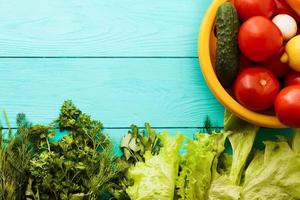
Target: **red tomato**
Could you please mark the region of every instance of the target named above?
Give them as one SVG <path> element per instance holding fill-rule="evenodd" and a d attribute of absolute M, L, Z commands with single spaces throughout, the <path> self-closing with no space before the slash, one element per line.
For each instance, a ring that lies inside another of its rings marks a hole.
<path fill-rule="evenodd" d="M 273 22 L 265 17 L 257 16 L 250 19 L 243 23 L 240 29 L 238 37 L 239 47 L 243 54 L 251 60 L 258 62 L 264 61 L 271 58 L 271 57 L 279 52 L 283 44 L 283 37 L 281 32 Z"/>
<path fill-rule="evenodd" d="M 277 15 L 278 14 L 287 14 L 293 17 L 297 22 L 300 21 L 300 17 L 289 5 L 286 1 L 287 0 L 274 0 L 276 6 L 276 10 L 275 14 Z"/>
<path fill-rule="evenodd" d="M 281 58 L 276 56 L 262 63 L 261 64 L 268 69 L 278 78 L 280 78 L 284 76 L 290 71 L 290 67 L 286 63 L 282 63 L 280 60 L 280 59 Z"/>
<path fill-rule="evenodd" d="M 300 85 L 294 85 L 285 88 L 279 93 L 275 101 L 275 111 L 278 118 L 282 123 L 286 125 L 291 127 L 298 128 L 300 127 Z"/>
<path fill-rule="evenodd" d="M 279 91 L 279 83 L 275 76 L 268 70 L 264 68 L 260 67 L 256 67 L 252 68 L 248 68 L 241 72 L 236 80 L 234 87 L 234 93 L 237 101 L 247 108 L 254 111 L 263 111 L 271 108 L 277 95 Z"/>
<path fill-rule="evenodd" d="M 294 71 L 292 71 L 286 75 L 284 80 L 284 84 L 285 86 L 289 86 L 293 85 L 300 84 L 300 72 Z"/>
<path fill-rule="evenodd" d="M 272 17 L 275 12 L 276 8 L 275 4 L 273 0 L 234 0 L 234 4 L 237 10 L 239 17 L 244 21 L 252 17 L 257 16 L 263 16 L 268 18 Z"/>

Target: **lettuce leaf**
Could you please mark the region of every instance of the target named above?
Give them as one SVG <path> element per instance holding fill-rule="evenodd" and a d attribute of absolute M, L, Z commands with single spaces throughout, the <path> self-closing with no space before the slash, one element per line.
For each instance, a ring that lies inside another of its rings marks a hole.
<path fill-rule="evenodd" d="M 240 192 L 241 188 L 239 186 L 232 184 L 232 181 L 227 177 L 229 176 L 224 175 L 213 181 L 213 182 L 210 189 L 208 199 L 211 200 L 239 200 L 240 198 Z"/>
<path fill-rule="evenodd" d="M 132 200 L 172 200 L 174 197 L 175 189 L 175 185 L 178 174 L 180 158 L 179 150 L 181 145 L 185 138 L 183 135 L 178 133 L 175 137 L 171 137 L 167 132 L 163 132 L 159 137 L 163 145 L 158 155 L 152 155 L 150 151 L 145 152 L 145 162 L 137 162 L 135 166 L 131 167 L 128 172 L 128 178 L 133 179 L 134 185 L 127 188 L 126 192 Z"/>
<path fill-rule="evenodd" d="M 300 154 L 300 129 L 294 129 L 294 131 L 292 143 L 292 147 L 295 152 L 299 154 Z"/>
<path fill-rule="evenodd" d="M 259 129 L 259 127 L 246 122 L 240 119 L 225 109 L 224 122 L 224 130 L 233 133 L 229 135 L 229 140 L 231 144 L 233 151 L 232 165 L 229 178 L 233 184 L 239 184 L 241 179 L 242 173 L 249 155 L 252 149 L 254 141 Z"/>
<path fill-rule="evenodd" d="M 228 111 L 226 109 L 224 117 L 224 130 L 228 135 L 229 140 L 232 147 L 233 152 L 231 166 L 229 172 L 224 172 L 220 177 L 215 177 L 211 185 L 208 199 L 213 200 L 236 200 L 240 199 L 241 194 L 240 193 L 241 189 L 239 185 L 240 185 L 242 175 L 243 175 L 247 160 L 252 149 L 255 138 L 259 129 L 257 126 L 250 124 L 240 119 Z"/>
<path fill-rule="evenodd" d="M 248 123 L 238 118 L 229 112 L 225 110 L 224 123 L 224 133 L 214 134 L 209 135 L 205 134 L 198 134 L 195 141 L 190 141 L 186 147 L 187 152 L 183 159 L 181 172 L 177 182 L 178 194 L 180 199 L 192 200 L 215 199 L 225 200 L 240 199 L 241 193 L 241 189 L 240 184 L 244 169 L 258 131 L 259 127 Z M 225 148 L 224 142 L 227 137 L 232 145 L 233 153 L 229 163 L 227 159 L 221 159 L 224 158 L 228 158 L 229 156 L 222 154 Z M 220 169 L 220 165 L 225 167 Z"/>
<path fill-rule="evenodd" d="M 196 140 L 190 140 L 186 147 L 186 153 L 183 158 L 184 161 L 181 166 L 181 172 L 179 177 L 177 181 L 177 193 L 180 199 L 193 200 L 200 200 L 207 199 L 208 193 L 209 188 L 213 177 L 216 170 L 217 164 L 214 164 L 217 160 L 221 152 L 223 152 L 225 148 L 224 145 L 226 138 L 224 134 L 196 134 Z"/>
<path fill-rule="evenodd" d="M 270 142 L 272 141 L 265 142 L 265 148 L 264 152 L 261 151 L 256 153 L 254 158 L 247 169 L 245 175 L 245 181 L 243 185 L 243 189 L 242 194 L 243 199 L 252 200 L 260 199 L 267 200 L 289 200 L 300 199 L 300 159 L 299 148 L 300 136 L 298 131 L 295 131 L 291 148 L 287 141 Z"/>
<path fill-rule="evenodd" d="M 258 128 L 249 126 L 244 126 L 244 131 L 228 129 L 226 130 L 233 132 L 228 136 L 233 149 L 233 154 L 232 163 L 229 175 L 224 175 L 214 180 L 211 186 L 208 200 L 293 200 L 300 199 L 300 131 L 295 129 L 293 138 L 290 143 L 285 139 L 281 137 L 276 141 L 265 141 L 265 151 L 256 151 L 254 157 L 248 160 L 249 164 L 248 166 L 246 165 L 253 143 Z M 241 124 L 235 127 L 241 127 Z"/>

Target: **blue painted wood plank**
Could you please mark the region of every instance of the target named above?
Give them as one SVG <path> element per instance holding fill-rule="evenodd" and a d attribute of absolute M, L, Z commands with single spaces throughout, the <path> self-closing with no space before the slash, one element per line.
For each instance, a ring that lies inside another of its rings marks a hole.
<path fill-rule="evenodd" d="M 18 112 L 27 113 L 31 121 L 38 123 L 48 123 L 56 117 L 64 100 L 71 99 L 84 111 L 91 114 L 95 118 L 101 120 L 108 127 L 128 127 L 132 122 L 142 126 L 144 122 L 151 122 L 153 126 L 162 127 L 197 127 L 202 126 L 206 115 L 210 115 L 215 125 L 222 125 L 223 117 L 223 108 L 209 91 L 202 76 L 197 59 L 155 59 L 149 59 L 0 59 L 0 79 L 2 83 L 0 90 L 0 108 L 6 110 L 12 122 Z"/>
<path fill-rule="evenodd" d="M 112 56 L 189 56 L 197 56 L 197 36 L 202 18 L 211 0 L 150 0 L 111 0 L 107 1 L 101 0 L 25 0 L 1 0 L 0 15 L 0 56 Z"/>

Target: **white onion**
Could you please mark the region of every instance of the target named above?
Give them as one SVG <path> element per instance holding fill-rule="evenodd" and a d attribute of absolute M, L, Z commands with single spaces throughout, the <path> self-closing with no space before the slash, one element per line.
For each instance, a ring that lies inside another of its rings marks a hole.
<path fill-rule="evenodd" d="M 297 32 L 297 24 L 294 18 L 289 15 L 285 14 L 280 14 L 276 16 L 275 16 L 272 21 L 280 30 L 282 34 L 284 39 L 287 40 L 288 40 L 295 36 Z"/>

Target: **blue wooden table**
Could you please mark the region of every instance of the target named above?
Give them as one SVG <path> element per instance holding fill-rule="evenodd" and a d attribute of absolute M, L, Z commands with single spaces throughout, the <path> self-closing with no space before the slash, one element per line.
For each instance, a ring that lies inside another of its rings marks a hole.
<path fill-rule="evenodd" d="M 202 126 L 206 115 L 210 116 L 215 126 L 223 126 L 223 108 L 217 101 L 206 86 L 199 67 L 197 53 L 197 38 L 202 18 L 211 0 L 99 0 L 1 0 L 0 15 L 0 78 L 2 85 L 0 89 L 0 106 L 7 111 L 10 119 L 14 121 L 16 114 L 20 112 L 26 113 L 31 121 L 38 123 L 47 123 L 53 120 L 58 114 L 60 106 L 64 100 L 70 99 L 85 112 L 90 113 L 93 117 L 102 121 L 114 139 L 118 140 L 132 123 L 142 126 L 144 122 L 151 122 L 152 126 L 172 132 L 179 130 L 188 135 L 194 133 Z"/>

